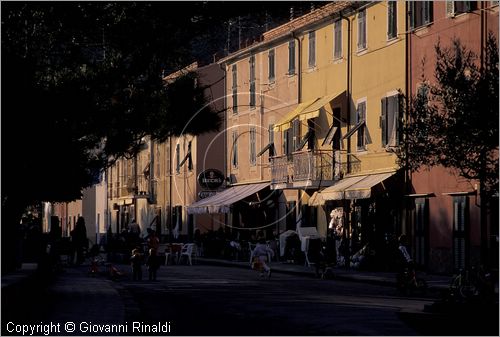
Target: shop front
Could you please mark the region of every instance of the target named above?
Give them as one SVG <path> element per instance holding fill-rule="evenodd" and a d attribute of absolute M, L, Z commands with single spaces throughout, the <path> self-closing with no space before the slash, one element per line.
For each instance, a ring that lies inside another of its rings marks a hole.
<path fill-rule="evenodd" d="M 401 232 L 403 202 L 402 193 L 399 187 L 400 178 L 396 171 L 380 173 L 347 177 L 338 181 L 333 185 L 313 194 L 308 202 L 310 206 L 322 207 L 329 216 L 328 237 L 333 238 L 336 242 L 338 264 L 345 265 L 355 268 L 378 270 L 390 270 L 394 268 L 394 254 L 397 249 L 397 237 Z"/>

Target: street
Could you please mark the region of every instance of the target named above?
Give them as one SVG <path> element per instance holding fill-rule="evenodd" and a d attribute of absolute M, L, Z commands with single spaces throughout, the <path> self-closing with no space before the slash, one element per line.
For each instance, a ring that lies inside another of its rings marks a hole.
<path fill-rule="evenodd" d="M 87 274 L 87 266 L 67 268 L 48 290 L 39 295 L 38 301 L 31 300 L 30 308 L 37 311 L 29 314 L 29 320 L 17 317 L 15 311 L 4 314 L 4 322 L 58 323 L 75 322 L 80 329 L 71 334 L 86 335 L 400 335 L 416 335 L 416 331 L 399 319 L 398 313 L 403 309 L 410 312 L 423 310 L 423 305 L 431 303 L 431 298 L 401 297 L 393 287 L 333 280 L 323 280 L 310 277 L 273 273 L 271 279 L 261 278 L 257 272 L 247 269 L 200 265 L 187 266 L 183 265 L 161 266 L 157 281 L 148 281 L 145 268 L 142 281 L 132 281 L 128 265 L 118 265 L 119 269 L 127 273 L 121 278 L 113 282 L 103 275 L 92 277 Z M 139 332 L 132 329 L 134 322 L 147 325 L 169 324 L 170 333 Z M 112 333 L 99 332 L 102 325 L 125 324 L 128 330 Z M 81 329 L 80 321 L 95 325 L 93 331 Z M 51 335 L 66 335 L 65 331 L 52 331 Z M 19 311 L 18 315 L 27 315 L 25 308 Z M 11 334 L 3 326 L 3 333 Z"/>
<path fill-rule="evenodd" d="M 120 289 L 131 294 L 138 309 L 125 318 L 129 321 L 172 321 L 172 333 L 182 335 L 411 335 L 416 334 L 398 319 L 397 313 L 401 308 L 420 310 L 428 300 L 403 298 L 398 297 L 394 288 L 327 280 L 321 280 L 275 273 L 270 280 L 260 277 L 256 271 L 207 266 L 175 266 L 167 268 L 168 272 L 157 282 L 120 282 Z"/>

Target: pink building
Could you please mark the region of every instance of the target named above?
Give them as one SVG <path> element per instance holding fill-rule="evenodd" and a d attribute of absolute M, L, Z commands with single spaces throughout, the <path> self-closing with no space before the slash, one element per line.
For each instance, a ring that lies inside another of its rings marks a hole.
<path fill-rule="evenodd" d="M 448 273 L 478 263 L 480 254 L 481 241 L 479 183 L 462 178 L 457 172 L 441 167 L 436 167 L 429 170 L 424 168 L 410 176 L 413 190 L 409 197 L 414 201 L 413 222 L 409 228 L 413 237 L 413 255 L 418 263 L 430 271 Z M 434 79 L 435 59 L 435 45 L 439 40 L 442 47 L 449 46 L 454 38 L 459 38 L 462 45 L 472 50 L 478 55 L 485 45 L 488 32 L 492 31 L 498 39 L 498 1 L 413 1 L 407 3 L 409 15 L 408 47 L 408 92 L 415 95 L 423 88 L 422 75 L 431 83 Z M 490 252 L 491 265 L 498 267 L 498 195 L 489 212 L 488 227 L 488 248 Z"/>

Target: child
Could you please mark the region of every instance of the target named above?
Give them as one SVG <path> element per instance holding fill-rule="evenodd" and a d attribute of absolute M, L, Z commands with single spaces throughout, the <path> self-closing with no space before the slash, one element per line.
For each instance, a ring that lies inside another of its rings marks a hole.
<path fill-rule="evenodd" d="M 136 281 L 141 281 L 142 279 L 142 254 L 141 254 L 139 249 L 135 248 L 132 252 L 131 260 L 130 258 L 133 274 L 133 280 Z"/>
<path fill-rule="evenodd" d="M 271 276 L 271 271 L 270 267 L 265 262 L 270 258 L 274 256 L 274 251 L 268 247 L 263 237 L 261 237 L 255 248 L 252 252 L 251 257 L 252 257 L 252 261 L 256 260 L 259 262 L 255 265 L 259 266 L 258 270 L 261 272 L 261 276 L 263 276 L 262 270 L 266 272 L 268 278 L 272 277 Z"/>
<path fill-rule="evenodd" d="M 152 248 L 149 251 L 149 256 L 147 260 L 146 265 L 148 266 L 149 278 L 150 281 L 156 281 L 157 271 L 160 265 L 159 260 L 156 249 Z"/>

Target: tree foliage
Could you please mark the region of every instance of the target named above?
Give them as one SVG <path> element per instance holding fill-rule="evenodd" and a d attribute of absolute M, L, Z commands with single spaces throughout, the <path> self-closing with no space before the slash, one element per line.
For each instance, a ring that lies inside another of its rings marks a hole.
<path fill-rule="evenodd" d="M 490 32 L 484 52 L 484 62 L 480 62 L 476 54 L 462 45 L 459 39 L 454 39 L 450 47 L 442 47 L 440 42 L 435 46 L 436 59 L 435 74 L 435 84 L 429 83 L 423 79 L 426 84 L 420 92 L 411 99 L 409 118 L 406 128 L 406 142 L 405 161 L 413 172 L 425 166 L 441 165 L 445 167 L 457 169 L 461 176 L 467 179 L 479 180 L 488 196 L 498 190 L 498 130 L 499 116 L 498 75 L 498 50 L 496 38 Z"/>
<path fill-rule="evenodd" d="M 289 6 L 279 2 L 254 3 L 178 2 L 2 2 L 2 158 L 9 163 L 2 166 L 2 209 L 16 214 L 28 204 L 40 201 L 70 201 L 80 197 L 82 189 L 93 183 L 101 170 L 113 160 L 122 156 L 133 156 L 140 146 L 142 138 L 148 134 L 160 141 L 181 132 L 196 134 L 217 129 L 221 123 L 218 113 L 207 108 L 202 87 L 196 86 L 195 74 L 182 77 L 175 83 L 165 87 L 162 77 L 176 71 L 197 60 L 212 62 L 215 55 L 222 56 L 228 42 L 235 49 L 235 39 L 246 40 L 259 35 L 265 27 L 271 28 L 289 17 Z M 309 2 L 297 2 L 292 5 L 301 11 L 310 6 Z M 238 20 L 239 15 L 246 20 Z"/>
<path fill-rule="evenodd" d="M 2 5 L 2 95 L 2 155 L 10 160 L 3 171 L 2 205 L 12 208 L 16 202 L 21 207 L 36 201 L 65 201 L 79 198 L 82 188 L 91 185 L 100 171 L 114 158 L 133 155 L 138 149 L 142 138 L 147 134 L 163 139 L 180 131 L 197 134 L 217 129 L 221 118 L 208 108 L 200 110 L 205 104 L 202 88 L 193 86 L 193 74 L 166 88 L 161 75 L 181 68 L 192 61 L 189 41 L 200 29 L 191 20 L 191 13 L 159 4 L 127 2 L 123 3 L 12 3 Z"/>

